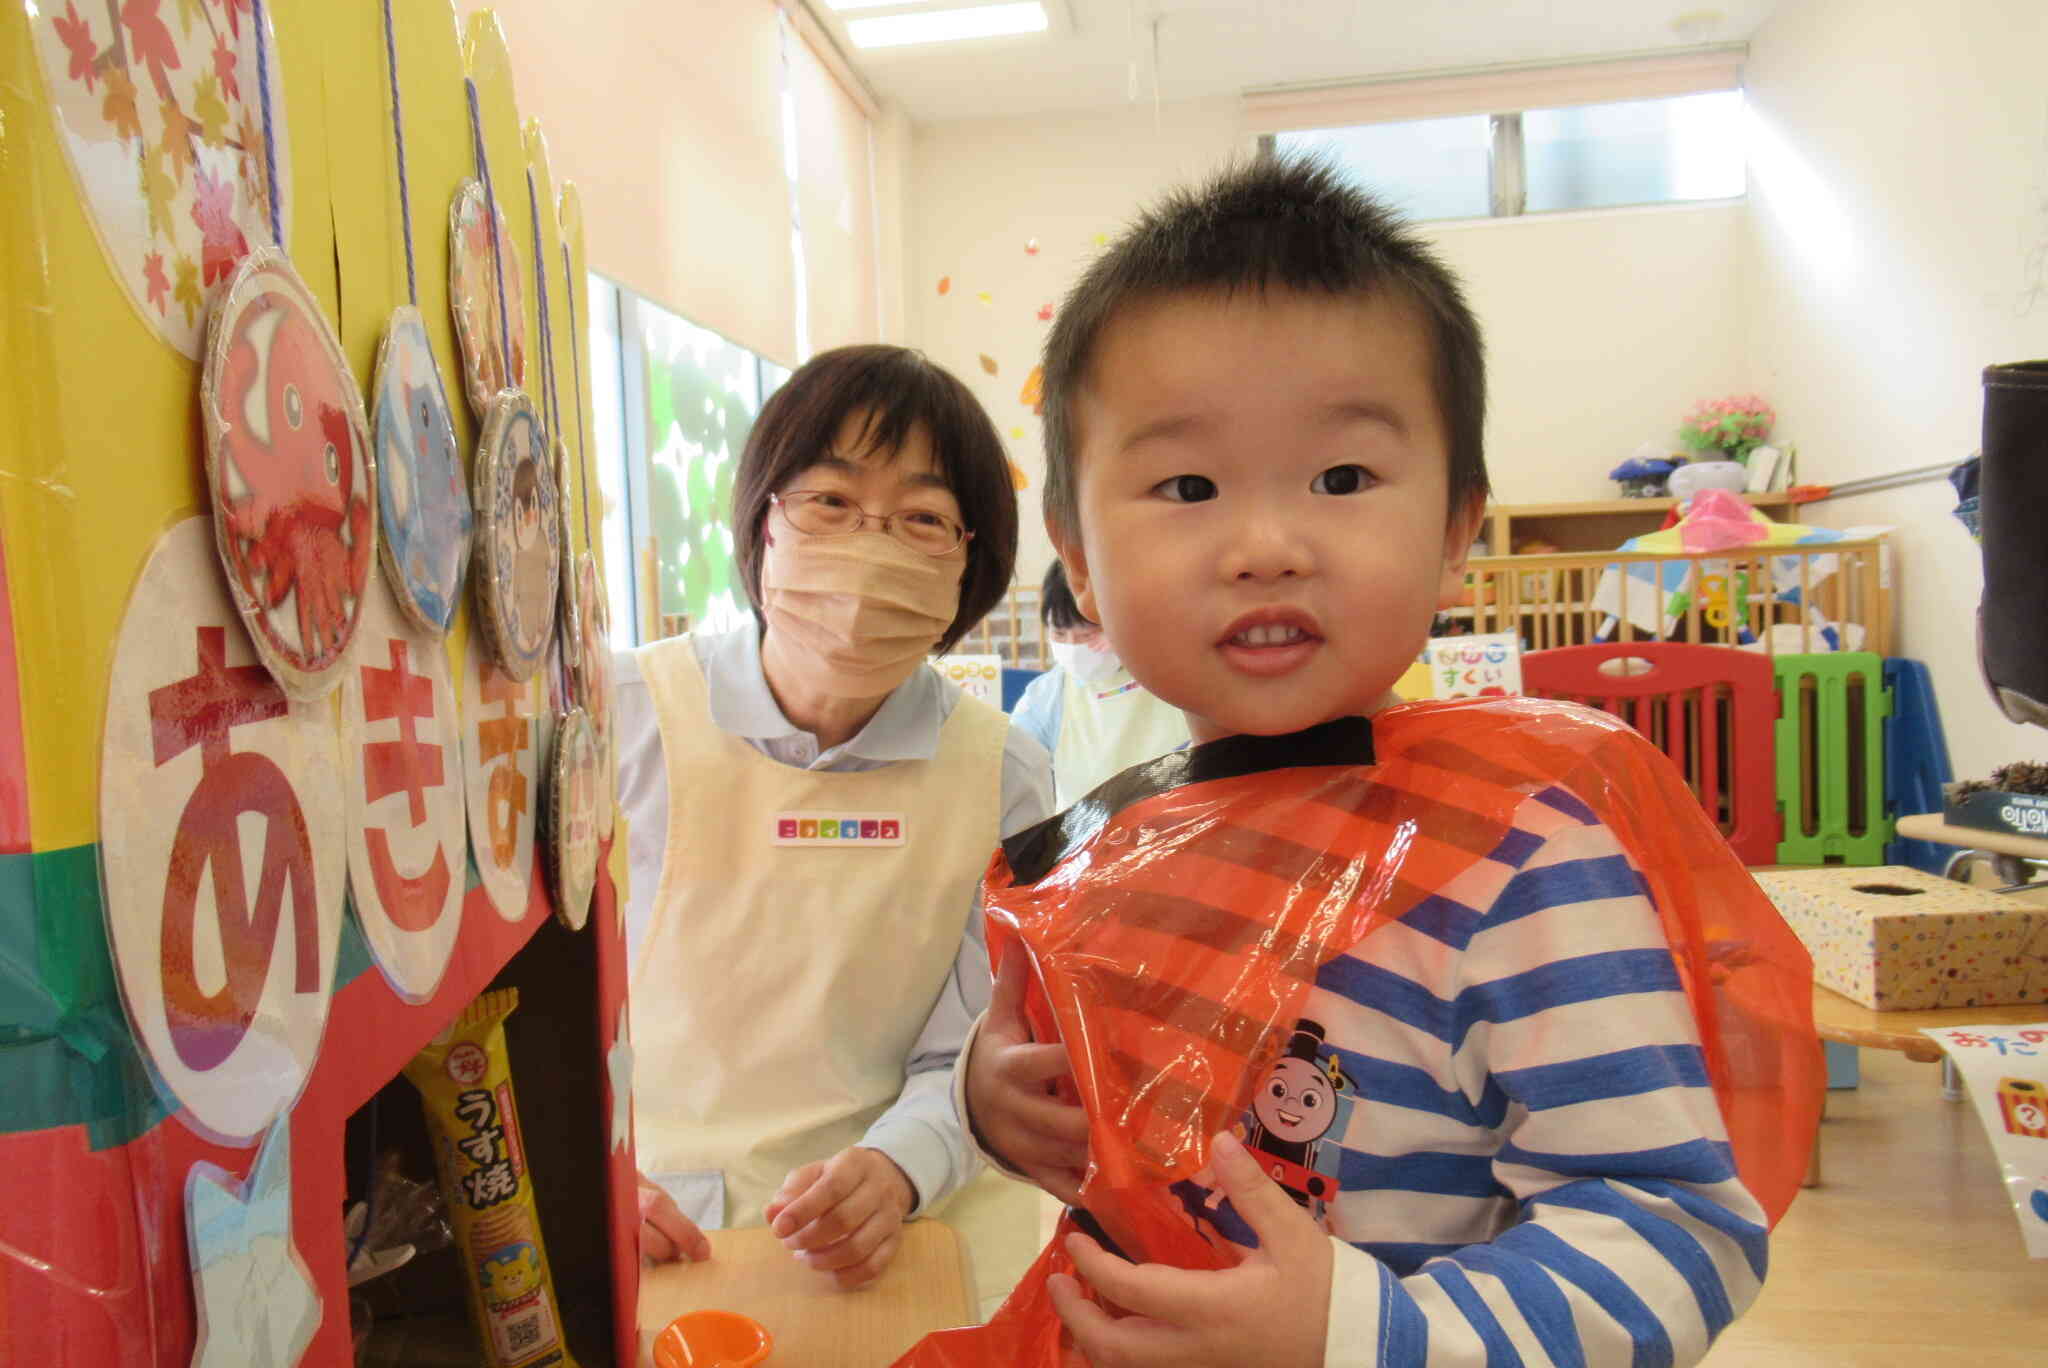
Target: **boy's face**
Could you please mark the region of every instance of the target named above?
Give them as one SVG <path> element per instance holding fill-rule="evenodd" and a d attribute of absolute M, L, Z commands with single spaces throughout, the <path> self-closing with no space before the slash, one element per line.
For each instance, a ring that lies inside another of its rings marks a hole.
<path fill-rule="evenodd" d="M 1078 434 L 1079 545 L 1050 528 L 1079 603 L 1145 688 L 1184 709 L 1196 742 L 1239 733 L 1275 735 L 1378 709 L 1423 644 L 1434 612 L 1456 601 L 1479 506 L 1447 519 L 1447 439 L 1434 392 L 1427 335 L 1407 304 L 1384 299 L 1274 292 L 1169 296 L 1133 307 L 1105 329 L 1074 409 Z"/>

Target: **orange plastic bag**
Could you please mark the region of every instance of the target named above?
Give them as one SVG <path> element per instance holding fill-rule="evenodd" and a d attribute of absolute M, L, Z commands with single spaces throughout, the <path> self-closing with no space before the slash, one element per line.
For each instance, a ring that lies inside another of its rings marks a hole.
<path fill-rule="evenodd" d="M 1058 817 L 1005 843 L 984 882 L 991 956 L 1024 953 L 1035 971 L 1025 1004 L 1035 1037 L 1065 1041 L 1091 1132 L 1084 1219 L 1135 1261 L 1214 1269 L 1236 1259 L 1236 1245 L 1202 1239 L 1170 1186 L 1206 1168 L 1209 1138 L 1247 1111 L 1253 1088 L 1282 1052 L 1317 970 L 1496 850 L 1525 798 L 1556 785 L 1571 791 L 1605 823 L 1644 874 L 1692 1007 L 1740 1175 L 1774 1224 L 1799 1189 L 1819 1114 L 1822 1064 L 1811 1021 L 1811 959 L 1716 831 L 1671 763 L 1627 726 L 1580 706 L 1526 698 L 1398 705 L 1372 719 L 1342 719 L 1290 737 L 1231 737 L 1128 770 Z M 1076 1226 L 1072 1212 L 988 1325 L 934 1333 L 898 1360 L 899 1368 L 1064 1368 L 1084 1362 L 1063 1334 L 1045 1285 L 1050 1273 L 1073 1270 L 1062 1241 Z"/>

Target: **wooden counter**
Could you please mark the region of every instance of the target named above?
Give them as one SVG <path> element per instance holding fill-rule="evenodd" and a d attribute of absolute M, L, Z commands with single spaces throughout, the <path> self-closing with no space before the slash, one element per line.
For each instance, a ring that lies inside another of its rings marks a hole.
<path fill-rule="evenodd" d="M 1947 823 L 1942 814 L 1917 814 L 1898 818 L 1896 825 L 1897 834 L 1902 837 L 2041 860 L 2048 860 L 2048 839 L 2001 832 Z"/>
<path fill-rule="evenodd" d="M 2048 1017 L 2048 1003 L 1890 1011 L 1877 1011 L 1863 1006 L 1825 987 L 1814 985 L 1813 1008 L 1817 1033 L 1822 1040 L 1869 1048 L 1895 1050 L 1918 1062 L 1938 1062 L 1944 1057 L 1941 1047 L 1921 1031 L 1965 1024 L 2013 1025 L 2037 1022 Z"/>
<path fill-rule="evenodd" d="M 976 1321 L 974 1286 L 963 1245 L 951 1227 L 931 1219 L 905 1225 L 902 1246 L 888 1270 L 872 1285 L 853 1293 L 839 1291 L 830 1276 L 799 1265 L 765 1227 L 708 1232 L 714 1256 L 702 1264 L 665 1264 L 643 1270 L 638 1307 L 639 1363 L 646 1368 L 652 1338 L 674 1318 L 692 1309 L 717 1308 L 746 1314 L 768 1328 L 776 1343 L 763 1368 L 885 1368 L 927 1332 Z"/>

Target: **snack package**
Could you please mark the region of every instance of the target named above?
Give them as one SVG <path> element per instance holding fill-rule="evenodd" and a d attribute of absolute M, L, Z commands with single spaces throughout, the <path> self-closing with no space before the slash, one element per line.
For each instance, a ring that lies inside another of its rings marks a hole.
<path fill-rule="evenodd" d="M 1822 1063 L 1811 1021 L 1811 962 L 1668 761 L 1637 734 L 1606 715 L 1571 704 L 1519 698 L 1412 703 L 1283 737 L 1233 737 L 1162 757 L 1117 776 L 1063 814 L 1005 841 L 983 883 L 991 958 L 1023 953 L 1033 971 L 1024 1006 L 1035 1038 L 1067 1045 L 1075 1090 L 1089 1117 L 1091 1166 L 1083 1185 L 1084 1210 L 1063 1215 L 1052 1241 L 987 1325 L 931 1334 L 897 1362 L 899 1368 L 1067 1368 L 1082 1362 L 1052 1308 L 1046 1278 L 1075 1269 L 1062 1243 L 1077 1228 L 1141 1261 L 1206 1270 L 1236 1263 L 1238 1244 L 1204 1238 L 1183 1197 L 1207 1166 L 1210 1138 L 1250 1111 L 1254 1088 L 1291 1054 L 1307 1055 L 1298 1014 L 1322 965 L 1410 911 L 1428 917 L 1432 895 L 1502 845 L 1524 800 L 1560 788 L 1591 809 L 1637 864 L 1658 913 L 1702 1040 L 1706 1066 L 1741 1177 L 1774 1224 L 1798 1191 L 1818 1121 Z M 1278 1178 L 1313 1201 L 1330 1192 L 1307 1151 Z"/>
<path fill-rule="evenodd" d="M 439 1178 L 465 1269 L 468 1300 L 489 1368 L 576 1368 L 565 1341 L 514 1100 L 503 1022 L 518 1003 L 516 988 L 484 993 L 406 1066 L 405 1074 L 422 1095 L 433 1141 Z"/>

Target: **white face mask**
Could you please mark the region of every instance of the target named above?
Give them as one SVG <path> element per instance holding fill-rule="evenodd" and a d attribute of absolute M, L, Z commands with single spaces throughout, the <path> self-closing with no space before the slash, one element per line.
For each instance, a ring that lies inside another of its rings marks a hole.
<path fill-rule="evenodd" d="M 803 673 L 803 686 L 822 694 L 853 698 L 881 697 L 902 683 L 929 653 L 957 615 L 965 552 L 934 558 L 909 549 L 889 535 L 877 532 L 819 539 L 784 533 L 764 559 L 762 575 L 763 605 L 771 631 L 782 633 L 798 648 L 782 658 Z"/>
<path fill-rule="evenodd" d="M 1113 679 L 1122 669 L 1121 661 L 1114 651 L 1095 643 L 1054 641 L 1047 643 L 1054 660 L 1071 675 L 1085 684 L 1098 685 Z"/>

